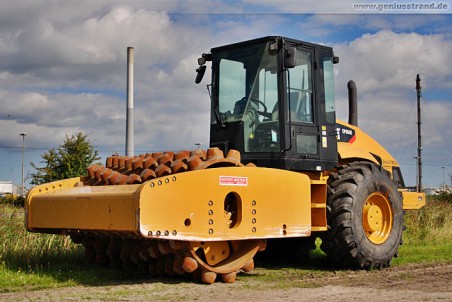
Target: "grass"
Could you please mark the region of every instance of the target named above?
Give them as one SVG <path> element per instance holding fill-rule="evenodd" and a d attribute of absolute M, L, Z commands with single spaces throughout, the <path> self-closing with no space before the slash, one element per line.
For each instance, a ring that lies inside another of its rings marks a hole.
<path fill-rule="evenodd" d="M 407 211 L 405 215 L 405 225 L 407 228 L 404 233 L 403 240 L 403 244 L 399 249 L 399 253 L 400 257 L 395 259 L 392 263 L 396 265 L 408 263 L 424 263 L 447 262 L 452 261 L 452 200 L 444 201 L 439 201 L 431 199 L 424 208 L 417 210 Z"/>
<path fill-rule="evenodd" d="M 0 203 L 0 292 L 9 292 L 81 285 L 105 285 L 134 283 L 139 277 L 117 270 L 99 268 L 92 265 L 85 265 L 84 260 L 83 248 L 79 245 L 74 245 L 68 237 L 55 235 L 28 233 L 24 227 L 23 208 L 7 204 Z M 399 250 L 399 258 L 394 258 L 393 265 L 401 265 L 409 263 L 439 263 L 452 262 L 452 201 L 436 201 L 432 200 L 422 210 L 408 211 L 405 216 L 405 224 L 407 228 L 404 234 L 404 243 Z M 286 280 L 288 286 L 304 287 L 303 281 L 295 281 L 312 275 L 318 277 L 337 273 L 328 268 L 324 254 L 318 248 L 311 254 L 309 266 L 285 265 L 266 265 L 262 268 L 257 268 L 252 275 L 240 275 L 239 279 L 246 280 L 254 278 L 263 281 L 271 281 Z"/>
<path fill-rule="evenodd" d="M 28 233 L 24 227 L 24 208 L 0 203 L 0 292 L 16 291 L 25 289 L 30 290 L 70 286 L 81 284 L 98 285 L 118 280 L 127 280 L 131 277 L 120 271 L 97 268 L 90 265 L 85 265 L 83 247 L 72 243 L 69 237 L 49 234 Z"/>
<path fill-rule="evenodd" d="M 28 233 L 25 229 L 23 222 L 23 208 L 2 204 L 0 211 L 0 291 L 16 290 L 25 287 L 31 286 L 35 288 L 56 286 L 62 282 L 56 278 L 58 274 L 63 268 L 60 264 L 64 258 L 64 262 L 75 263 L 76 253 L 77 248 L 69 244 L 67 238 L 50 235 Z"/>

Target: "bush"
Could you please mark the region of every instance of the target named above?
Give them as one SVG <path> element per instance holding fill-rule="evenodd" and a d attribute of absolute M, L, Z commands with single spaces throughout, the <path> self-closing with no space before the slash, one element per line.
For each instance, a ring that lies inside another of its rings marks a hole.
<path fill-rule="evenodd" d="M 1 197 L 0 198 L 0 205 L 3 206 L 7 205 L 24 207 L 25 198 L 21 196 L 19 196 L 12 194 L 6 194 Z"/>
<path fill-rule="evenodd" d="M 449 186 L 445 186 L 447 187 L 442 188 L 438 191 L 438 195 L 432 196 L 431 195 L 431 199 L 436 201 L 447 202 L 452 203 L 452 188 Z"/>

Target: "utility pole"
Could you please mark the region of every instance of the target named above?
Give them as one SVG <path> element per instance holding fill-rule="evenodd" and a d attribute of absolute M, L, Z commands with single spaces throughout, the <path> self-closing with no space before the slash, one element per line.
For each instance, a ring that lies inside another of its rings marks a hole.
<path fill-rule="evenodd" d="M 417 159 L 417 182 L 416 186 L 417 192 L 422 192 L 422 145 L 421 138 L 422 140 L 421 129 L 421 109 L 420 105 L 421 93 L 421 88 L 420 84 L 421 80 L 419 74 L 417 74 L 416 80 L 417 102 L 417 118 L 418 138 Z"/>
<path fill-rule="evenodd" d="M 127 47 L 127 100 L 126 123 L 126 140 L 125 155 L 130 157 L 134 157 L 134 118 L 133 114 L 134 102 L 134 47 Z"/>
<path fill-rule="evenodd" d="M 24 178 L 24 155 L 25 143 L 25 139 L 26 133 L 21 133 L 18 135 L 22 136 L 23 140 L 22 141 L 22 174 L 21 191 L 21 196 L 23 197 L 25 195 Z"/>
<path fill-rule="evenodd" d="M 442 186 L 444 190 L 445 188 L 445 166 L 440 167 L 442 168 L 443 183 Z"/>

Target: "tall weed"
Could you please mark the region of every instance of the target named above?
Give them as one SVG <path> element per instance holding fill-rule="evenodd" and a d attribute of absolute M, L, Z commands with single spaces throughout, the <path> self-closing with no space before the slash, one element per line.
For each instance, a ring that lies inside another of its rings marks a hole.
<path fill-rule="evenodd" d="M 452 240 L 452 202 L 434 199 L 435 198 L 430 198 L 426 206 L 421 209 L 407 211 L 405 215 L 405 224 L 407 228 L 404 234 L 404 239 L 407 244 L 418 243 L 426 243 L 435 244 Z"/>
<path fill-rule="evenodd" d="M 52 267 L 58 266 L 66 262 L 76 263 L 83 259 L 81 247 L 77 246 L 71 242 L 69 237 L 56 235 L 31 233 L 27 231 L 24 226 L 24 208 L 7 205 L 3 205 L 0 209 L 0 263 L 9 268 L 15 270 L 20 270 L 29 272 L 44 271 Z"/>

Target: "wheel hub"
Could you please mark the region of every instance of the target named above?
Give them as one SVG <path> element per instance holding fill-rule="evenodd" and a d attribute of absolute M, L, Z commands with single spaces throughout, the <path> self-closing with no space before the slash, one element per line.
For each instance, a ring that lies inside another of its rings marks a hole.
<path fill-rule="evenodd" d="M 390 202 L 386 196 L 379 192 L 375 192 L 369 196 L 363 208 L 363 215 L 362 220 L 364 231 L 367 237 L 372 243 L 377 244 L 381 244 L 385 242 L 391 233 L 393 220 L 393 215 L 391 206 Z"/>
<path fill-rule="evenodd" d="M 376 205 L 366 204 L 365 208 L 364 208 L 365 222 L 365 230 L 368 232 L 374 232 L 378 230 L 381 226 L 383 222 L 383 217 L 381 209 Z"/>

